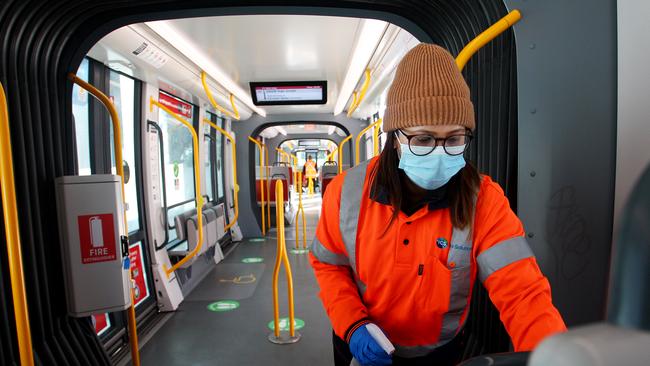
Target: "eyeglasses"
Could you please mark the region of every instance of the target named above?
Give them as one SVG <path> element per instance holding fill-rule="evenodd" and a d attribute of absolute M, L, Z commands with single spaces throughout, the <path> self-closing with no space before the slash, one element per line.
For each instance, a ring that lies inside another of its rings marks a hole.
<path fill-rule="evenodd" d="M 441 144 L 446 154 L 454 156 L 460 155 L 464 153 L 472 139 L 473 135 L 468 131 L 461 134 L 456 134 L 442 138 L 437 138 L 429 134 L 424 134 L 408 135 L 398 128 L 398 131 L 407 138 L 409 149 L 414 155 L 421 156 L 430 154 L 439 145 L 438 141 L 442 142 Z"/>

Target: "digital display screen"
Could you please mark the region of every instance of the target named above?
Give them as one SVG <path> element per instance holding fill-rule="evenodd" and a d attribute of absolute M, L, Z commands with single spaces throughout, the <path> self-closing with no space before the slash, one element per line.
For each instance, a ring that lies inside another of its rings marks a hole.
<path fill-rule="evenodd" d="M 251 94 L 255 105 L 288 105 L 311 104 L 325 104 L 327 101 L 327 88 L 326 81 L 315 81 L 309 82 L 302 81 L 298 82 L 250 82 Z"/>

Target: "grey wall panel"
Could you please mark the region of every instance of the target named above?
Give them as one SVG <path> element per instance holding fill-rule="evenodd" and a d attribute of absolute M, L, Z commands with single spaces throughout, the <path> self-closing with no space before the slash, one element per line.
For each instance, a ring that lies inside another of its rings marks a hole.
<path fill-rule="evenodd" d="M 519 116 L 518 212 L 528 233 L 530 242 L 543 271 L 550 279 L 555 303 L 570 326 L 603 319 L 611 242 L 615 167 L 616 111 L 616 6 L 615 0 L 533 1 L 508 0 L 507 7 L 521 9 L 523 18 L 516 26 Z"/>
<path fill-rule="evenodd" d="M 344 113 L 337 116 L 326 114 L 291 114 L 287 115 L 271 115 L 264 117 L 256 115 L 241 123 L 233 123 L 233 130 L 238 135 L 237 148 L 237 163 L 238 179 L 240 188 L 239 195 L 239 225 L 245 238 L 261 236 L 261 216 L 259 208 L 254 200 L 254 177 L 253 154 L 258 154 L 257 148 L 253 143 L 248 141 L 247 136 L 251 136 L 261 126 L 265 124 L 287 122 L 334 122 L 340 124 L 355 136 L 360 132 L 364 125 L 364 121 L 348 118 Z M 344 161 L 348 161 L 352 155 L 352 145 L 348 142 L 344 148 Z"/>
<path fill-rule="evenodd" d="M 650 93 L 650 76 L 647 65 L 650 54 L 650 23 L 647 18 L 650 13 L 650 2 L 646 0 L 618 0 L 618 112 L 617 137 L 616 189 L 614 219 L 614 229 L 617 229 L 623 208 L 632 190 L 644 169 L 650 162 L 650 105 L 647 98 Z"/>

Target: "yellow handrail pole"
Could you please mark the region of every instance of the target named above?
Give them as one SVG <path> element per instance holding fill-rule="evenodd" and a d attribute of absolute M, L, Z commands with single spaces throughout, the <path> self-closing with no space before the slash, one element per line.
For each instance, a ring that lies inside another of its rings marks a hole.
<path fill-rule="evenodd" d="M 366 127 L 356 136 L 355 141 L 355 166 L 359 164 L 360 162 L 360 142 L 361 138 L 366 132 L 380 124 L 382 120 L 380 118 L 379 120 L 371 124 Z"/>
<path fill-rule="evenodd" d="M 290 153 L 288 153 L 291 158 L 293 158 L 294 167 L 293 170 L 294 185 L 297 193 L 299 187 L 297 181 L 298 160 L 298 158 L 297 156 Z"/>
<path fill-rule="evenodd" d="M 373 133 L 373 157 L 379 155 L 379 142 L 380 124 L 382 123 L 377 123 L 374 128 Z M 382 121 L 383 120 L 379 119 L 378 122 Z"/>
<path fill-rule="evenodd" d="M 230 99 L 232 110 L 233 108 L 234 117 L 236 120 L 240 120 L 240 115 L 235 103 L 234 96 L 235 95 L 231 93 L 230 95 Z"/>
<path fill-rule="evenodd" d="M 343 151 L 342 146 L 343 148 L 343 145 L 353 137 L 353 135 L 349 135 L 349 136 L 342 140 L 338 146 L 338 170 L 340 175 L 342 172 Z"/>
<path fill-rule="evenodd" d="M 237 177 L 236 143 L 235 139 L 225 130 L 215 124 L 211 121 L 204 118 L 203 121 L 211 127 L 219 132 L 227 138 L 231 143 L 231 147 L 233 170 L 233 181 L 235 192 L 234 197 L 235 215 L 233 221 L 226 225 L 223 232 L 227 232 L 237 221 L 239 216 L 238 195 L 239 189 Z"/>
<path fill-rule="evenodd" d="M 338 145 L 326 158 L 327 161 L 333 161 L 333 158 L 336 153 L 338 150 Z"/>
<path fill-rule="evenodd" d="M 298 193 L 299 201 L 298 208 L 296 212 L 295 223 L 295 249 L 299 249 L 299 227 L 298 223 L 300 210 L 302 209 L 302 191 L 301 189 Z M 302 179 L 302 172 L 298 172 L 298 179 Z"/>
<path fill-rule="evenodd" d="M 518 22 L 521 18 L 521 13 L 515 9 L 510 12 L 498 21 L 476 37 L 466 45 L 456 58 L 457 67 L 462 71 L 469 60 L 477 51 L 506 30 Z"/>
<path fill-rule="evenodd" d="M 303 243 L 303 249 L 306 249 L 306 222 L 304 208 L 302 198 L 302 189 L 300 189 L 299 193 L 299 202 L 298 209 L 296 213 L 295 224 L 296 235 L 295 236 L 296 240 L 295 247 L 297 250 L 299 247 L 299 233 L 298 229 L 299 215 L 300 213 L 302 215 Z M 298 179 L 302 180 L 302 173 L 301 170 L 298 174 Z"/>
<path fill-rule="evenodd" d="M 264 155 L 262 144 L 258 141 L 249 136 L 248 139 L 256 145 L 259 149 L 260 171 L 260 185 L 261 197 L 262 205 L 261 203 L 262 223 L 262 232 L 265 237 L 266 233 L 265 207 L 264 182 L 264 165 L 263 161 Z"/>
<path fill-rule="evenodd" d="M 271 206 L 270 202 L 271 194 L 270 174 L 269 159 L 269 154 L 268 147 L 263 143 L 262 145 L 264 150 L 265 156 L 265 172 L 266 172 L 265 176 L 266 190 L 269 194 L 268 196 L 267 215 L 268 218 L 267 223 L 267 229 L 270 230 L 271 226 L 270 206 Z M 277 196 L 276 198 L 276 206 L 277 204 Z"/>
<path fill-rule="evenodd" d="M 279 271 L 281 262 L 284 264 L 286 273 L 288 292 L 289 320 L 290 324 L 290 338 L 295 337 L 295 321 L 292 273 L 286 250 L 285 234 L 284 229 L 284 209 L 283 184 L 281 180 L 276 180 L 275 193 L 276 191 L 276 215 L 277 237 L 277 252 L 273 275 L 273 294 L 274 316 L 274 334 L 276 338 L 280 338 L 279 313 L 278 288 L 278 283 Z"/>
<path fill-rule="evenodd" d="M 240 118 L 238 111 L 237 112 L 235 108 L 235 114 L 228 111 L 219 105 L 214 98 L 207 83 L 206 78 L 206 73 L 203 71 L 201 71 L 201 81 L 205 92 L 209 100 L 213 107 L 232 118 L 239 120 Z M 231 103 L 234 108 L 234 98 L 232 94 L 230 96 Z"/>
<path fill-rule="evenodd" d="M 126 200 L 124 178 L 122 147 L 122 143 L 121 139 L 122 133 L 121 125 L 118 113 L 112 101 L 102 92 L 90 84 L 79 78 L 75 74 L 71 73 L 67 76 L 71 81 L 87 91 L 96 98 L 106 107 L 110 114 L 112 123 L 114 147 L 116 170 L 121 179 L 121 191 L 124 214 L 123 215 L 123 223 L 125 231 L 127 237 L 129 232 L 126 210 L 127 205 Z M 131 305 L 127 311 L 132 360 L 134 366 L 139 366 L 140 362 L 135 309 L 135 294 L 133 288 L 131 288 Z M 131 282 L 133 279 L 130 271 Z"/>
<path fill-rule="evenodd" d="M 351 106 L 351 107 L 348 111 L 347 117 L 348 116 L 349 118 L 358 107 L 364 99 L 370 83 L 371 75 L 370 69 L 366 69 L 365 74 L 365 79 L 358 97 L 356 99 Z"/>
<path fill-rule="evenodd" d="M 290 155 L 288 153 L 281 149 L 276 147 L 275 149 L 281 154 L 282 160 L 286 157 L 287 159 L 287 163 L 291 164 L 290 163 L 291 158 Z"/>
<path fill-rule="evenodd" d="M 162 104 L 150 97 L 150 110 L 153 110 L 154 105 L 166 112 L 183 125 L 188 128 L 192 136 L 193 142 L 194 173 L 195 177 L 194 181 L 195 185 L 195 202 L 197 211 L 198 241 L 196 247 L 178 262 L 168 269 L 166 268 L 166 264 L 162 264 L 168 278 L 177 269 L 199 253 L 203 243 L 203 218 L 202 214 L 203 198 L 201 194 L 200 183 L 199 158 L 199 146 L 197 134 L 192 125 Z"/>
<path fill-rule="evenodd" d="M 33 352 L 24 278 L 24 274 L 16 197 L 10 132 L 6 96 L 1 83 L 0 85 L 0 185 L 3 209 L 6 241 L 15 320 L 20 360 L 21 365 L 28 366 L 34 366 Z"/>

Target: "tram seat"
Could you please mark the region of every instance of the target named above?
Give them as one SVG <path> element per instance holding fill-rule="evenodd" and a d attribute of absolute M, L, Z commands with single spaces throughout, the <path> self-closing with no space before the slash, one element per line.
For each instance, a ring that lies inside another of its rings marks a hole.
<path fill-rule="evenodd" d="M 203 244 L 197 255 L 183 264 L 180 268 L 188 268 L 201 255 L 217 244 L 224 233 L 223 229 L 224 225 L 223 204 L 217 206 L 212 202 L 205 205 L 202 210 L 203 222 Z M 175 222 L 177 237 L 180 240 L 185 240 L 188 244 L 180 249 L 173 249 L 168 253 L 172 256 L 185 256 L 196 248 L 198 244 L 198 218 L 196 208 L 180 214 L 175 217 Z"/>
<path fill-rule="evenodd" d="M 282 181 L 283 185 L 283 196 L 285 202 L 289 202 L 290 198 L 289 197 L 289 184 L 291 175 L 290 172 L 290 168 L 287 166 L 275 166 L 270 168 L 270 173 L 271 181 L 268 201 L 271 206 L 275 206 L 276 200 L 275 188 L 277 183 L 278 179 Z"/>
<path fill-rule="evenodd" d="M 274 166 L 288 167 L 289 171 L 288 170 L 289 176 L 289 184 L 293 185 L 294 184 L 293 173 L 293 169 L 291 165 L 285 162 L 276 162 Z"/>
<path fill-rule="evenodd" d="M 334 162 L 327 162 L 323 164 L 319 173 L 319 177 L 321 182 L 321 196 L 323 196 L 328 184 L 332 181 L 332 179 L 338 175 L 338 165 Z"/>

